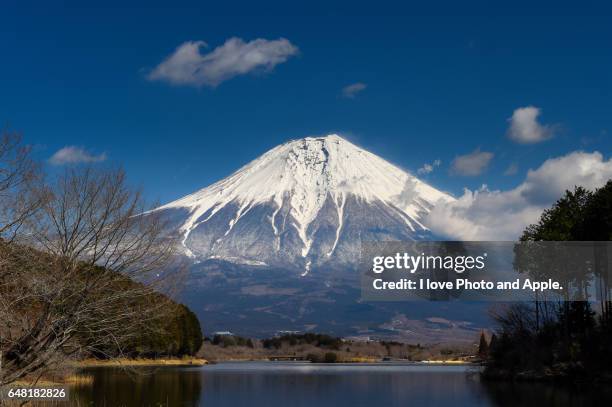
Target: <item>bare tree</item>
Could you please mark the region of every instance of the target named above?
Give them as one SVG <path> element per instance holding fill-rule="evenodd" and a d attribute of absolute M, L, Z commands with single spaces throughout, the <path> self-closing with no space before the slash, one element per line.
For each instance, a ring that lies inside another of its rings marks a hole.
<path fill-rule="evenodd" d="M 45 198 L 39 185 L 40 177 L 37 164 L 30 157 L 30 147 L 23 145 L 20 135 L 16 133 L 5 131 L 0 136 L 0 239 L 11 241 L 29 217 L 38 210 Z"/>
<path fill-rule="evenodd" d="M 506 333 L 514 335 L 529 336 L 536 334 L 538 328 L 536 323 L 535 308 L 526 303 L 511 303 L 509 304 L 500 304 L 496 307 L 490 310 L 490 314 L 493 320 L 498 324 L 501 333 Z"/>
<path fill-rule="evenodd" d="M 29 240 L 27 246 L 2 244 L 0 253 L 7 261 L 0 271 L 0 320 L 5 332 L 0 343 L 3 355 L 0 385 L 44 371 L 69 358 L 84 352 L 106 353 L 111 347 L 117 354 L 133 338 L 144 335 L 155 325 L 150 322 L 162 318 L 171 310 L 170 303 L 155 292 L 171 281 L 171 273 L 164 271 L 171 261 L 176 243 L 165 236 L 163 219 L 154 213 L 142 215 L 145 211 L 141 194 L 128 186 L 124 172 L 77 167 L 68 170 L 49 187 L 50 193 L 33 220 L 24 223 L 24 234 Z"/>

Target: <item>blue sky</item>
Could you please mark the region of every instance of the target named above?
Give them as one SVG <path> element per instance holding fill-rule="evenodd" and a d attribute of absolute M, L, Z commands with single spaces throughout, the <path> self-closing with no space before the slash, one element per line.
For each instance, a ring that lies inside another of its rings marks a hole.
<path fill-rule="evenodd" d="M 459 196 L 465 187 L 475 190 L 484 182 L 491 188 L 508 190 L 522 183 L 529 168 L 538 168 L 545 160 L 578 150 L 602 152 L 607 160 L 612 150 L 612 9 L 582 4 L 581 9 L 513 4 L 506 9 L 493 9 L 482 4 L 457 10 L 437 4 L 437 10 L 375 8 L 340 5 L 293 9 L 277 4 L 249 6 L 233 2 L 230 9 L 216 9 L 199 2 L 162 7 L 150 2 L 127 7 L 107 1 L 96 7 L 66 3 L 7 2 L 3 6 L 0 28 L 0 119 L 5 126 L 20 132 L 44 161 L 66 146 L 81 148 L 104 165 L 124 165 L 132 182 L 143 187 L 148 197 L 165 203 L 216 181 L 276 145 L 290 139 L 335 132 L 414 173 L 426 163 L 441 162 L 421 177 L 431 184 Z M 206 41 L 199 53 L 209 54 L 232 38 L 240 38 L 247 44 L 258 39 L 270 42 L 283 38 L 296 49 L 283 60 L 213 84 L 177 85 L 163 79 L 151 80 L 152 71 L 186 41 Z M 523 136 L 547 139 L 536 143 L 521 143 L 508 137 L 511 116 L 518 108 L 537 107 L 539 115 L 524 118 Z M 473 152 L 489 153 L 486 166 L 457 169 L 460 157 Z M 357 85 L 353 98 L 342 93 L 345 86 Z M 512 164 L 517 170 L 513 175 L 503 175 Z"/>

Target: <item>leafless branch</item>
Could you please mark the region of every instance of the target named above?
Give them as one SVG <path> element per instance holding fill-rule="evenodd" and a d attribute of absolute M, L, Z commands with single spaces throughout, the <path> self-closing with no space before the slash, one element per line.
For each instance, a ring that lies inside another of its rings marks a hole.
<path fill-rule="evenodd" d="M 172 303 L 156 292 L 168 287 L 175 275 L 166 271 L 174 255 L 175 242 L 164 235 L 164 220 L 158 216 L 141 216 L 145 209 L 140 192 L 128 186 L 124 172 L 120 170 L 96 170 L 86 167 L 69 169 L 46 188 L 49 192 L 34 216 L 24 221 L 20 229 L 25 238 L 18 244 L 0 244 L 0 292 L 1 348 L 3 353 L 0 383 L 9 383 L 83 353 L 102 353 L 109 349 L 120 354 L 124 345 L 160 325 L 152 323 L 172 313 Z"/>

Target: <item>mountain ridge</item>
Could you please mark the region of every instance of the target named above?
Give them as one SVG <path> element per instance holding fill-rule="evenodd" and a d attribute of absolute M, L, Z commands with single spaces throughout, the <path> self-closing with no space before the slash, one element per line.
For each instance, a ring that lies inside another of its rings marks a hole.
<path fill-rule="evenodd" d="M 189 272 L 182 296 L 210 329 L 238 331 L 242 334 L 265 338 L 279 330 L 320 331 L 337 335 L 363 335 L 415 341 L 453 339 L 471 340 L 482 326 L 484 312 L 469 304 L 463 306 L 424 302 L 414 307 L 401 303 L 367 303 L 360 299 L 360 276 L 357 270 L 362 241 L 380 241 L 433 240 L 437 238 L 427 228 L 427 214 L 439 200 L 454 200 L 451 196 L 433 188 L 402 169 L 336 135 L 293 140 L 275 147 L 218 182 L 156 209 L 168 215 L 170 233 L 175 233 L 186 256 L 190 257 Z M 428 318 L 437 321 L 445 317 L 445 324 L 433 323 Z"/>
<path fill-rule="evenodd" d="M 185 254 L 197 261 L 218 258 L 251 264 L 297 267 L 307 273 L 313 264 L 335 263 L 352 264 L 359 249 L 356 245 L 364 237 L 373 240 L 414 240 L 428 236 L 428 229 L 422 220 L 438 201 L 451 201 L 453 197 L 430 186 L 407 172 L 335 134 L 322 137 L 310 137 L 286 142 L 270 150 L 224 179 L 154 210 L 171 212 Z"/>

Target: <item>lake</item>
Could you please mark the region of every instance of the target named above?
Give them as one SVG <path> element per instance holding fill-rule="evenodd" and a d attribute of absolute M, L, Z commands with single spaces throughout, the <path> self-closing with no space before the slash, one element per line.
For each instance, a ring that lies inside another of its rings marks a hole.
<path fill-rule="evenodd" d="M 117 406 L 292 406 L 419 406 L 579 406 L 612 405 L 612 393 L 605 388 L 587 389 L 539 384 L 481 383 L 474 367 L 445 365 L 439 366 L 389 363 L 371 364 L 346 364 L 325 365 L 297 362 L 232 362 L 200 367 L 165 367 L 136 374 L 116 368 L 93 368 L 84 370 L 79 374 L 93 379 L 93 383 L 73 388 L 70 396 L 74 405 Z"/>

